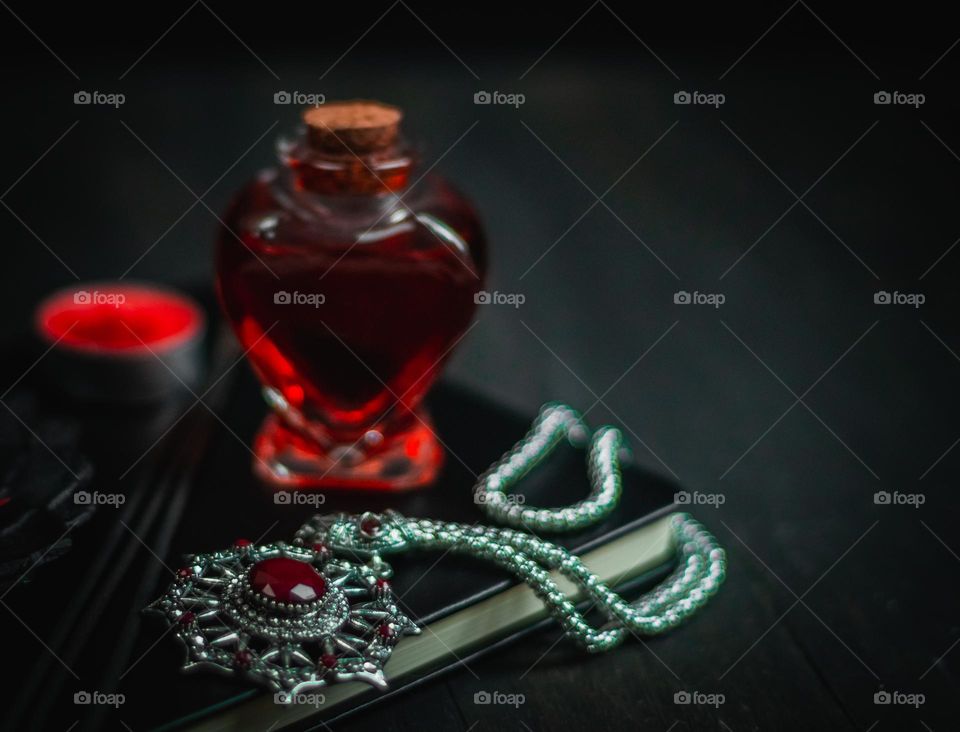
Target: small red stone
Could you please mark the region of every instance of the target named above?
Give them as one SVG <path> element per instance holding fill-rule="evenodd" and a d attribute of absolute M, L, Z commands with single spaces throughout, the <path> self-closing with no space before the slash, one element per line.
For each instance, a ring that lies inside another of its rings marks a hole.
<path fill-rule="evenodd" d="M 327 668 L 333 668 L 337 665 L 338 661 L 338 657 L 333 654 L 323 654 L 320 659 L 323 666 Z"/>
<path fill-rule="evenodd" d="M 313 549 L 316 553 L 325 555 L 329 553 L 329 547 L 323 542 L 313 544 Z"/>
<path fill-rule="evenodd" d="M 384 624 L 378 627 L 378 632 L 381 637 L 385 639 L 393 638 L 396 634 L 396 631 L 389 624 Z"/>
<path fill-rule="evenodd" d="M 188 567 L 184 567 L 177 570 L 176 574 L 178 578 L 185 579 L 193 576 L 193 572 L 192 568 Z"/>
<path fill-rule="evenodd" d="M 244 538 L 238 538 L 234 543 L 235 548 L 244 548 L 249 546 L 253 543 L 249 540 Z"/>
<path fill-rule="evenodd" d="M 369 516 L 362 519 L 359 525 L 361 533 L 370 538 L 376 537 L 380 532 L 382 525 L 381 521 L 376 516 Z"/>
<path fill-rule="evenodd" d="M 300 603 L 311 602 L 323 596 L 326 588 L 324 579 L 309 563 L 285 557 L 277 557 L 259 562 L 251 567 L 248 577 L 253 590 L 267 597 L 282 603 Z"/>
<path fill-rule="evenodd" d="M 387 591 L 390 587 L 390 583 L 385 579 L 380 578 L 376 580 L 376 588 L 381 591 Z"/>
<path fill-rule="evenodd" d="M 196 616 L 192 611 L 186 611 L 178 618 L 178 622 L 182 625 L 187 625 L 193 622 Z"/>
<path fill-rule="evenodd" d="M 234 665 L 241 669 L 245 669 L 249 668 L 252 662 L 252 654 L 246 650 L 239 650 L 234 655 Z"/>

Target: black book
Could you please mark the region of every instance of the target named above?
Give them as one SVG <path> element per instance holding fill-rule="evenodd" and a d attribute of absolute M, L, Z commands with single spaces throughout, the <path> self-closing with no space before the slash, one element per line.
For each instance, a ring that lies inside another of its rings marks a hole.
<path fill-rule="evenodd" d="M 128 699 L 123 718 L 136 729 L 309 729 L 337 720 L 368 705 L 382 704 L 394 695 L 552 623 L 531 590 L 500 569 L 464 556 L 413 553 L 388 558 L 395 571 L 392 583 L 407 615 L 430 630 L 402 639 L 385 668 L 390 690 L 380 693 L 361 682 L 340 684 L 316 690 L 324 699 L 320 705 L 283 705 L 271 691 L 208 672 L 179 673 L 183 652 L 170 636 L 159 641 L 166 627 L 153 616 L 142 620 L 130 660 L 142 658 L 122 677 L 119 690 Z M 179 554 L 215 551 L 242 537 L 259 542 L 287 539 L 314 513 L 397 510 L 404 515 L 470 523 L 487 521 L 471 496 L 476 477 L 528 430 L 532 415 L 519 415 L 465 390 L 440 385 L 429 400 L 437 431 L 447 447 L 445 466 L 434 486 L 404 493 L 327 491 L 315 494 L 315 505 L 276 502 L 273 492 L 251 477 L 251 456 L 246 445 L 266 409 L 252 406 L 249 382 L 242 386 L 244 407 L 227 416 L 237 434 L 220 433 L 200 466 L 166 561 L 174 567 Z M 584 557 L 591 569 L 622 592 L 640 591 L 668 573 L 674 559 L 668 524 L 676 485 L 628 465 L 625 470 L 623 499 L 613 515 L 599 525 L 578 533 L 557 535 L 551 539 Z M 557 506 L 580 500 L 588 491 L 585 454 L 564 444 L 516 489 L 530 505 Z M 164 592 L 166 577 L 155 588 L 154 598 Z"/>

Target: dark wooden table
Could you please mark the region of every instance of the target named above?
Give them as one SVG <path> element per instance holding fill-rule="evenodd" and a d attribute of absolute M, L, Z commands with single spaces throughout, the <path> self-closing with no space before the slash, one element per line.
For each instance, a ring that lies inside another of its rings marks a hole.
<path fill-rule="evenodd" d="M 294 123 L 294 109 L 271 103 L 277 90 L 380 98 L 405 106 L 408 129 L 425 144 L 424 160 L 457 181 L 478 203 L 488 224 L 492 264 L 488 289 L 525 295 L 521 307 L 486 306 L 450 367 L 449 377 L 531 414 L 543 400 L 561 399 L 589 411 L 591 422 L 620 424 L 645 467 L 676 477 L 699 502 L 690 509 L 713 529 L 730 551 L 729 581 L 707 613 L 671 636 L 590 658 L 565 646 L 555 631 L 474 664 L 343 725 L 352 730 L 628 729 L 665 730 L 952 729 L 958 691 L 960 542 L 957 530 L 960 344 L 957 302 L 960 158 L 955 83 L 960 50 L 936 60 L 953 40 L 934 31 L 924 53 L 870 55 L 800 3 L 753 46 L 781 11 L 760 14 L 720 53 L 697 54 L 680 44 L 647 49 L 631 15 L 621 24 L 601 2 L 585 15 L 581 31 L 601 39 L 588 54 L 566 39 L 536 61 L 576 18 L 546 20 L 522 52 L 450 48 L 433 35 L 434 16 L 397 5 L 373 31 L 348 50 L 382 9 L 354 19 L 317 50 L 241 43 L 201 5 L 128 70 L 176 16 L 137 30 L 136 42 L 83 57 L 75 77 L 39 44 L 29 45 L 22 68 L 5 71 L 2 226 L 6 256 L 0 302 L 12 330 L 24 328 L 37 297 L 76 279 L 129 277 L 188 285 L 209 281 L 215 217 L 242 181 L 271 160 L 271 139 Z M 120 109 L 69 104 L 75 90 L 126 93 Z M 525 94 L 521 107 L 473 105 L 476 91 Z M 925 93 L 923 106 L 875 105 L 875 92 Z M 480 690 L 524 695 L 518 708 L 473 704 Z M 722 106 L 674 104 L 677 91 L 725 94 Z M 880 292 L 923 295 L 922 306 L 876 303 Z M 720 306 L 677 303 L 680 292 L 723 296 Z M 217 37 L 210 53 L 182 56 L 180 51 L 205 35 Z M 722 704 L 677 703 L 680 692 L 721 696 Z M 382 51 L 394 32 L 409 38 L 408 53 Z M 34 43 L 12 16 L 4 33 Z M 44 37 L 44 18 L 34 12 L 22 19 Z M 31 586 L 14 588 L 18 602 L 30 604 Z M 5 632 L 27 632 L 14 619 L 3 618 Z M 895 703 L 876 704 L 877 692 L 889 692 Z"/>

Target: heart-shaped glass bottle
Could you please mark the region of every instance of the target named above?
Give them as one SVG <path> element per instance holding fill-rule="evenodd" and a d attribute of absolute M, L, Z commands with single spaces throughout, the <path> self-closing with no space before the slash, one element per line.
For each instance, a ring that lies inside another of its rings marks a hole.
<path fill-rule="evenodd" d="M 336 486 L 399 489 L 429 484 L 442 462 L 443 454 L 421 401 L 470 322 L 486 272 L 484 234 L 472 205 L 439 175 L 417 175 L 417 156 L 399 137 L 400 110 L 374 102 L 341 102 L 311 108 L 304 113 L 304 129 L 294 138 L 279 141 L 280 166 L 263 172 L 237 194 L 224 217 L 217 246 L 217 287 L 222 306 L 264 387 L 264 395 L 273 409 L 254 442 L 255 470 L 268 481 L 288 487 Z"/>

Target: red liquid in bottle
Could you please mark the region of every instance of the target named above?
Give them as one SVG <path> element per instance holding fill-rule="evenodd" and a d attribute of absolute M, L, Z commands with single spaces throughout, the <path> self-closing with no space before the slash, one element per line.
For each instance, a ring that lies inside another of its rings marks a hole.
<path fill-rule="evenodd" d="M 430 482 L 441 462 L 442 452 L 420 403 L 471 320 L 485 265 L 483 235 L 476 215 L 468 202 L 441 178 L 429 176 L 409 187 L 414 160 L 395 142 L 372 150 L 352 150 L 346 140 L 342 151 L 319 150 L 310 137 L 280 146 L 285 166 L 263 173 L 239 193 L 226 214 L 217 247 L 218 289 L 223 306 L 276 411 L 266 422 L 255 444 L 257 472 L 275 483 L 298 487 L 336 485 L 389 488 L 412 487 Z"/>

